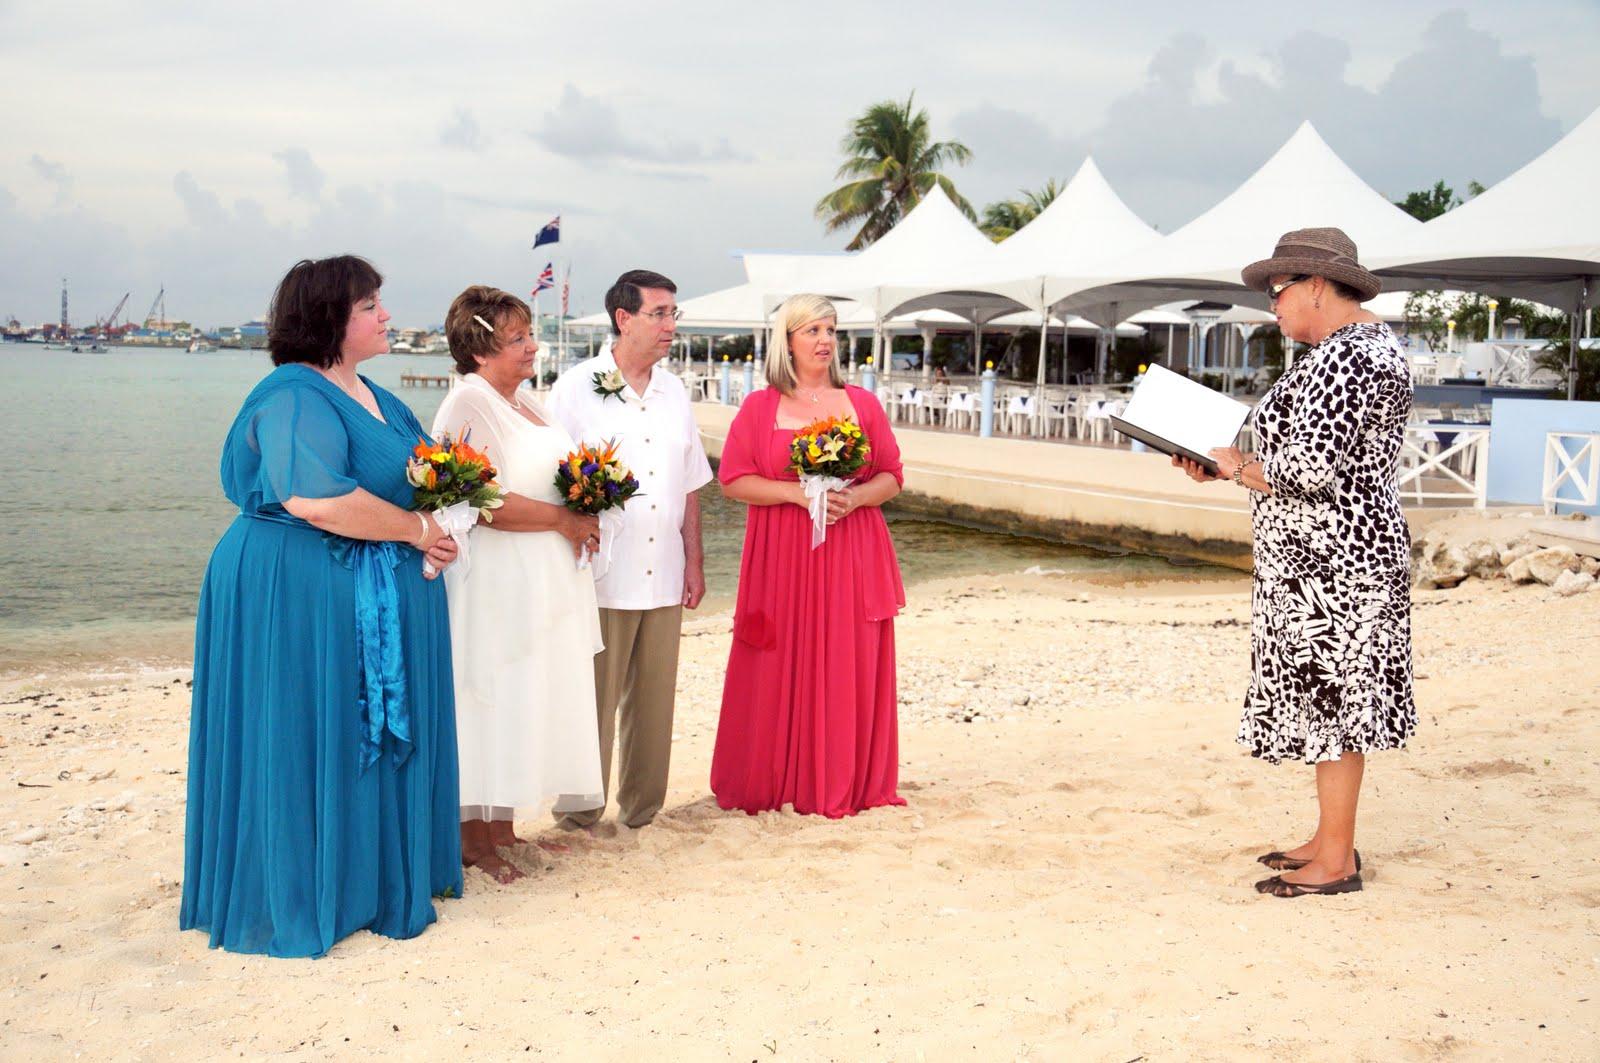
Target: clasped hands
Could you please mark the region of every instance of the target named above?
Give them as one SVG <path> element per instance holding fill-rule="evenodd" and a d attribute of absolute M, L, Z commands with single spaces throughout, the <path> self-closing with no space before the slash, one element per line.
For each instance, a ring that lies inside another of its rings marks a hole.
<path fill-rule="evenodd" d="M 842 519 L 862 504 L 855 494 L 854 486 L 827 492 L 826 497 L 827 510 L 826 524 L 830 526 Z"/>

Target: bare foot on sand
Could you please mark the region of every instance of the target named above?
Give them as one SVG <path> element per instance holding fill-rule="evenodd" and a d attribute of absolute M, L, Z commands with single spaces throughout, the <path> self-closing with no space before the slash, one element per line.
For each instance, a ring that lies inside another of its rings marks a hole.
<path fill-rule="evenodd" d="M 510 820 L 497 820 L 489 823 L 488 827 L 490 843 L 497 848 L 510 847 L 523 844 L 524 840 L 518 837 L 514 831 L 514 823 Z"/>
<path fill-rule="evenodd" d="M 462 864 L 467 867 L 478 867 L 501 884 L 509 884 L 525 876 L 521 871 L 501 857 L 491 848 L 487 852 L 470 854 L 463 850 Z"/>

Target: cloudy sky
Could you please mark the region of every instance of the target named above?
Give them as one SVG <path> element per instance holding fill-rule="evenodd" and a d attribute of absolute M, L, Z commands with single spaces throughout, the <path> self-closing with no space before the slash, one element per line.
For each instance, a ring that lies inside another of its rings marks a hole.
<path fill-rule="evenodd" d="M 352 251 L 368 255 L 388 277 L 384 297 L 399 323 L 435 323 L 461 286 L 487 282 L 525 293 L 549 254 L 528 249 L 536 229 L 558 212 L 566 224 L 558 255 L 572 264 L 575 312 L 598 310 L 605 286 L 621 269 L 646 265 L 674 276 L 684 297 L 741 281 L 736 249 L 837 250 L 811 212 L 832 182 L 847 121 L 870 103 L 915 92 L 939 135 L 965 141 L 976 159 L 951 175 L 976 206 L 1072 173 L 1089 153 L 1133 209 L 1165 232 L 1180 226 L 1238 185 L 1307 117 L 1361 176 L 1391 199 L 1435 181 L 1494 183 L 1546 148 L 1600 105 L 1600 5 L 1591 0 L 1447 3 L 1353 0 L 1307 24 L 1305 5 L 1234 3 L 921 2 L 598 4 L 482 1 L 466 6 L 318 0 L 98 3 L 0 0 L 0 313 L 32 323 L 56 316 L 60 277 L 70 278 L 75 321 L 106 314 L 126 290 L 136 320 L 164 282 L 169 313 L 207 326 L 258 317 L 278 276 L 297 258 Z"/>

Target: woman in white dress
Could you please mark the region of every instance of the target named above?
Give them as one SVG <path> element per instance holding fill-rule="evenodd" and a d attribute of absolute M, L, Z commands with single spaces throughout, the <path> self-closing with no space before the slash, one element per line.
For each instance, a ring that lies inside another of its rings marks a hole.
<path fill-rule="evenodd" d="M 592 659 L 602 646 L 592 571 L 576 564 L 583 546 L 598 547 L 598 521 L 562 507 L 555 483 L 556 467 L 573 448 L 573 441 L 521 385 L 533 376 L 537 350 L 528 305 L 507 291 L 472 285 L 452 302 L 445 327 L 459 378 L 437 412 L 432 434 L 463 437 L 493 461 L 506 499 L 490 524 L 480 522 L 469 534 L 462 561 L 446 569 L 455 687 L 461 787 L 462 860 L 506 884 L 522 875 L 496 849 L 521 843 L 512 830 L 516 810 L 534 810 L 553 800 L 561 812 L 603 807 Z"/>

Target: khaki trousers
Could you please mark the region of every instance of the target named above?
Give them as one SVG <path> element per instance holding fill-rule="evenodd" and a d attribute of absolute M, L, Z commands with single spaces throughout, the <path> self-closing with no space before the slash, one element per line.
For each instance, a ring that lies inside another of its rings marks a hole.
<path fill-rule="evenodd" d="M 616 793 L 619 821 L 631 828 L 646 826 L 663 807 L 667 790 L 681 627 L 682 605 L 674 605 L 650 610 L 598 610 L 605 649 L 594 657 L 596 703 L 604 793 L 609 797 L 613 743 L 620 745 Z M 604 808 L 559 814 L 559 824 L 569 830 L 594 825 L 603 815 Z"/>

